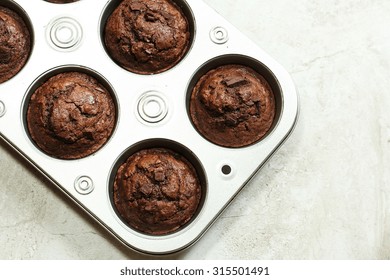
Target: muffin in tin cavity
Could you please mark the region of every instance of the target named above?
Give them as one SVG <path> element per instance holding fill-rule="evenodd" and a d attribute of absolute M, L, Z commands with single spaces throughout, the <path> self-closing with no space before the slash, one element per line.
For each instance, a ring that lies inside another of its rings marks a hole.
<path fill-rule="evenodd" d="M 143 148 L 142 149 L 130 155 L 124 163 L 120 165 L 116 173 L 113 185 L 113 204 L 117 212 L 125 222 L 132 228 L 142 233 L 152 235 L 164 235 L 172 233 L 184 227 L 195 216 L 200 205 L 202 194 L 201 180 L 198 176 L 196 169 L 187 158 L 177 152 L 165 147 L 157 148 Z"/>
<path fill-rule="evenodd" d="M 224 147 L 233 148 L 241 148 L 255 143 L 264 137 L 271 128 L 274 121 L 276 109 L 274 93 L 266 79 L 252 68 L 244 65 L 236 64 L 226 64 L 218 67 L 209 71 L 201 77 L 196 83 L 192 91 L 189 103 L 189 109 L 190 117 L 195 127 L 201 135 L 211 142 Z"/>
<path fill-rule="evenodd" d="M 27 61 L 31 51 L 31 35 L 22 17 L 15 11 L 0 5 L 0 84 L 12 78 L 23 68 Z"/>
<path fill-rule="evenodd" d="M 80 0 L 44 0 L 44 1 L 58 4 L 62 4 L 71 3 L 79 1 Z"/>
<path fill-rule="evenodd" d="M 28 131 L 32 139 L 35 143 L 43 152 L 52 157 L 60 159 L 79 159 L 91 155 L 101 148 L 109 139 L 113 131 L 116 124 L 116 107 L 112 96 L 108 90 L 96 79 L 90 75 L 82 72 L 62 72 L 51 77 L 36 89 L 32 94 L 29 101 L 26 114 L 26 119 Z"/>
<path fill-rule="evenodd" d="M 108 53 L 117 64 L 127 70 L 139 74 L 155 74 L 163 72 L 175 66 L 185 55 L 189 48 L 191 35 L 188 20 L 182 9 L 173 0 L 123 0 L 116 8 L 108 18 L 106 22 L 103 34 L 105 47 Z"/>

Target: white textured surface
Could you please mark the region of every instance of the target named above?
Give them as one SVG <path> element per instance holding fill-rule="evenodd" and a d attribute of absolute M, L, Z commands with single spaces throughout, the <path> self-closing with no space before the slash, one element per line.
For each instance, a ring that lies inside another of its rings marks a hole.
<path fill-rule="evenodd" d="M 201 240 L 188 250 L 170 258 L 191 259 L 390 259 L 390 32 L 390 0 L 333 0 L 323 1 L 301 0 L 290 1 L 282 0 L 205 0 L 280 63 L 290 72 L 300 93 L 301 112 L 297 127 L 290 138 L 223 214 Z M 1 141 L 0 151 L 0 259 L 137 259 L 145 257 L 127 249 L 113 238 L 35 171 Z"/>

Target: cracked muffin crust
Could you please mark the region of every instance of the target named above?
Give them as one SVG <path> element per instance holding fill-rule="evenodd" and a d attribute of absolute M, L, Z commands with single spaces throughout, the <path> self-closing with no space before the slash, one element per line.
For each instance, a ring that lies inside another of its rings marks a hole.
<path fill-rule="evenodd" d="M 14 11 L 4 7 L 0 6 L 0 84 L 14 77 L 23 67 L 26 63 L 31 51 L 31 40 L 29 31 L 23 19 Z"/>
<path fill-rule="evenodd" d="M 106 24 L 104 38 L 107 51 L 114 61 L 122 67 L 132 72 L 140 74 L 154 74 L 163 72 L 171 68 L 181 60 L 188 50 L 190 35 L 188 21 L 180 8 L 171 0 L 124 0 L 120 4 L 109 17 Z"/>
<path fill-rule="evenodd" d="M 262 138 L 269 130 L 273 123 L 275 115 L 275 104 L 274 95 L 270 86 L 266 80 L 258 73 L 247 66 L 231 64 L 222 66 L 212 70 L 202 76 L 196 84 L 192 91 L 190 102 L 190 116 L 194 125 L 201 135 L 213 143 L 221 146 L 233 148 L 238 147 L 242 147 L 253 144 Z"/>
<path fill-rule="evenodd" d="M 195 169 L 189 161 L 182 156 L 171 150 L 163 148 L 152 148 L 142 150 L 129 157 L 126 162 L 121 165 L 117 172 L 113 188 L 113 198 L 114 204 L 121 217 L 125 220 L 128 225 L 141 232 L 153 235 L 161 235 L 171 233 L 177 230 L 189 222 L 197 210 L 201 196 L 201 186 Z"/>
<path fill-rule="evenodd" d="M 33 93 L 29 102 L 26 117 L 28 130 L 32 139 L 40 149 L 50 156 L 61 159 L 77 159 L 85 157 L 94 153 L 104 145 L 112 134 L 115 125 L 116 117 L 116 109 L 112 98 L 109 92 L 94 78 L 84 73 L 78 72 L 65 72 L 54 76 L 49 79 Z"/>

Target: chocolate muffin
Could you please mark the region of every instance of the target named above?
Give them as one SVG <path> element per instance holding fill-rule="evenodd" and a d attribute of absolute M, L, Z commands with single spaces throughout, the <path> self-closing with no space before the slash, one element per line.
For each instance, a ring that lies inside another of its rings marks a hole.
<path fill-rule="evenodd" d="M 132 72 L 140 74 L 153 74 L 162 72 L 171 68 L 179 62 L 187 52 L 189 45 L 190 34 L 188 21 L 180 8 L 171 0 L 123 0 L 110 16 L 107 21 L 105 28 L 104 39 L 107 51 L 114 61 L 122 67 Z"/>
<path fill-rule="evenodd" d="M 63 4 L 66 3 L 70 3 L 80 1 L 78 0 L 45 0 L 45 1 L 53 3 Z"/>
<path fill-rule="evenodd" d="M 199 79 L 192 91 L 190 102 L 190 116 L 194 125 L 201 135 L 213 143 L 222 146 L 231 148 L 238 147 L 242 147 L 253 144 L 262 138 L 269 130 L 273 123 L 275 115 L 275 103 L 273 91 L 265 78 L 251 68 L 241 65 L 230 64 L 232 65 L 224 65 L 210 71 Z"/>
<path fill-rule="evenodd" d="M 94 153 L 104 145 L 112 134 L 115 125 L 116 117 L 116 109 L 112 98 L 109 92 L 94 78 L 84 73 L 78 72 L 65 72 L 54 76 L 49 79 L 34 91 L 29 102 L 28 106 L 26 119 L 29 133 L 32 139 L 41 150 L 50 156 L 61 159 L 77 159 L 85 157 Z"/>
<path fill-rule="evenodd" d="M 171 233 L 177 230 L 189 222 L 197 210 L 201 196 L 201 186 L 195 169 L 187 159 L 171 150 L 163 148 L 152 148 L 142 150 L 129 157 L 126 162 L 121 165 L 117 172 L 113 188 L 113 201 L 116 208 L 123 220 L 131 227 L 143 233 L 154 235 L 161 235 Z"/>
<path fill-rule="evenodd" d="M 23 67 L 26 63 L 31 51 L 31 40 L 29 31 L 23 19 L 14 11 L 0 5 L 0 84 L 15 76 Z"/>

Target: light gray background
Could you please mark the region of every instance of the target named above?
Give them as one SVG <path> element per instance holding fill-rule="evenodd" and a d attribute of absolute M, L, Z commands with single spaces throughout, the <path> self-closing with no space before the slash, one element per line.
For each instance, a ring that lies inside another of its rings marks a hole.
<path fill-rule="evenodd" d="M 286 0 L 205 0 L 287 69 L 292 76 L 300 93 L 301 112 L 297 127 L 290 138 L 237 198 L 199 242 L 188 250 L 170 258 L 191 259 L 390 259 L 390 88 L 390 0 L 329 0 L 325 1 L 301 0 L 290 1 Z M 0 141 L 0 259 L 136 259 L 145 257 L 129 250 L 113 238 L 60 192 L 43 178 L 5 144 Z"/>

